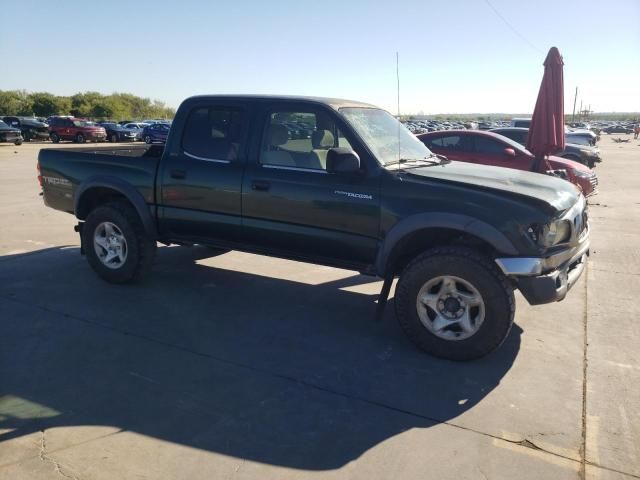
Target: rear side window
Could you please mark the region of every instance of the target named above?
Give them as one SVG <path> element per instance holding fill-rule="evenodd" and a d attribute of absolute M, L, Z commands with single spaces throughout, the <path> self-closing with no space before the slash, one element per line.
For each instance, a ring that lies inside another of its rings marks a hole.
<path fill-rule="evenodd" d="M 449 136 L 436 138 L 430 141 L 430 145 L 426 145 L 435 149 L 445 150 L 460 151 L 465 151 L 465 145 L 464 138 L 458 134 L 454 136 Z"/>
<path fill-rule="evenodd" d="M 238 158 L 244 133 L 246 129 L 246 115 L 243 110 L 231 107 L 198 107 L 190 112 L 185 125 L 182 141 L 182 149 L 187 156 L 195 157 L 199 159 L 208 160 L 234 161 Z"/>

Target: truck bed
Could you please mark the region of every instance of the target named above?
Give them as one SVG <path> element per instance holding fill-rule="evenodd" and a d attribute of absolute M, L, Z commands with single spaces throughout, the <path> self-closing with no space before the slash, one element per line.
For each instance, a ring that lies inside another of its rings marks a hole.
<path fill-rule="evenodd" d="M 70 213 L 75 213 L 75 202 L 78 189 L 90 183 L 99 183 L 103 178 L 118 179 L 131 185 L 141 194 L 147 204 L 151 205 L 155 203 L 154 183 L 157 169 L 164 147 L 160 145 L 144 146 L 97 147 L 91 146 L 84 148 L 49 148 L 41 149 L 38 158 L 38 163 L 45 204 L 53 208 Z"/>

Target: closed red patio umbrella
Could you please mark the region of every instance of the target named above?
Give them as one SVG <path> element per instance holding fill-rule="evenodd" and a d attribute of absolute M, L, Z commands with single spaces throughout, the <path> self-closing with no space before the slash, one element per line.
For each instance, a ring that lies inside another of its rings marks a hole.
<path fill-rule="evenodd" d="M 526 148 L 535 155 L 533 171 L 543 173 L 549 169 L 544 160 L 548 155 L 561 151 L 565 148 L 564 109 L 563 59 L 556 47 L 552 47 L 549 51 L 544 63 L 545 70 L 534 110 L 527 140 Z"/>

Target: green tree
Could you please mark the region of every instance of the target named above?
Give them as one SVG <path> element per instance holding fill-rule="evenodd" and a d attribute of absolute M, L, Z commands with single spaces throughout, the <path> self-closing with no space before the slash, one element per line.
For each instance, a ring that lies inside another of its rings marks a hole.
<path fill-rule="evenodd" d="M 69 104 L 58 97 L 46 92 L 39 92 L 30 94 L 30 98 L 32 102 L 33 115 L 45 117 L 52 115 L 62 114 L 66 113 L 66 108 Z"/>
<path fill-rule="evenodd" d="M 16 90 L 12 91 L 0 91 L 0 115 L 30 115 L 32 112 L 32 102 L 30 97 L 25 90 Z"/>

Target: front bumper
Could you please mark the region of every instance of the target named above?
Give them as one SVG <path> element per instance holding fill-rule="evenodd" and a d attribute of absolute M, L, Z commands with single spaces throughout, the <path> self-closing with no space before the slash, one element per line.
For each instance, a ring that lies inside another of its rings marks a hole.
<path fill-rule="evenodd" d="M 567 294 L 583 273 L 589 253 L 589 239 L 587 235 L 577 247 L 560 252 L 548 257 L 542 258 L 531 257 L 501 258 L 495 260 L 502 272 L 513 280 L 530 305 L 536 305 L 556 302 L 563 300 Z"/>
<path fill-rule="evenodd" d="M 534 277 L 521 277 L 517 279 L 517 286 L 530 305 L 536 305 L 555 302 L 563 300 L 569 291 L 580 277 L 584 270 L 588 256 L 588 252 L 572 262 L 567 264 L 561 268 L 553 271 L 547 274 Z"/>

